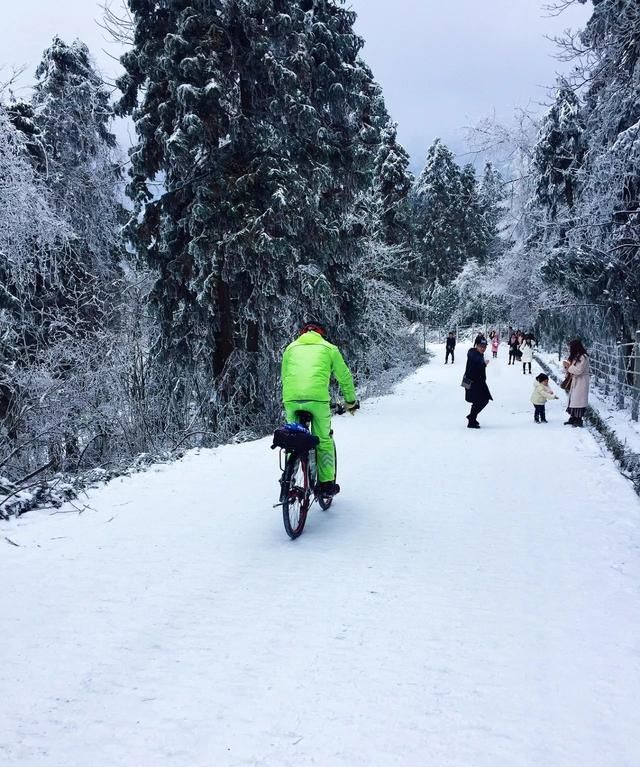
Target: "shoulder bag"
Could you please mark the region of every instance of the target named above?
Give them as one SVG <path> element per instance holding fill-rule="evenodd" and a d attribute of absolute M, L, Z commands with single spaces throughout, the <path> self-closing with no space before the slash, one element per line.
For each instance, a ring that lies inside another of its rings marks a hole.
<path fill-rule="evenodd" d="M 567 373 L 563 381 L 559 384 L 560 388 L 567 392 L 569 391 L 571 387 L 572 375 L 571 373 Z"/>

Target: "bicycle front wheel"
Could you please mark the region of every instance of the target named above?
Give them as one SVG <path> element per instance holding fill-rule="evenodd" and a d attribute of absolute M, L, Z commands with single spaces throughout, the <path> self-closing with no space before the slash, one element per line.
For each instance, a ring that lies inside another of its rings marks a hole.
<path fill-rule="evenodd" d="M 286 495 L 283 501 L 283 519 L 285 530 L 291 539 L 297 538 L 303 531 L 310 504 L 310 495 L 308 469 L 308 460 L 306 456 L 291 454 L 287 459 L 285 471 L 285 487 Z"/>

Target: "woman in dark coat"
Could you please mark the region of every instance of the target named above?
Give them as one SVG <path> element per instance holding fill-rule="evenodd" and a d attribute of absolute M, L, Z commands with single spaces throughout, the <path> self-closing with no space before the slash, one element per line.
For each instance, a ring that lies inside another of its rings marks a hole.
<path fill-rule="evenodd" d="M 508 344 L 509 349 L 508 360 L 509 365 L 513 364 L 514 365 L 516 364 L 518 349 L 518 339 L 516 333 L 511 333 L 509 337 Z"/>
<path fill-rule="evenodd" d="M 465 399 L 472 404 L 470 413 L 467 417 L 468 423 L 468 428 L 481 428 L 476 418 L 492 398 L 486 382 L 486 364 L 484 356 L 487 345 L 486 338 L 477 339 L 476 345 L 468 351 L 465 378 L 471 382 L 470 386 L 465 392 Z"/>

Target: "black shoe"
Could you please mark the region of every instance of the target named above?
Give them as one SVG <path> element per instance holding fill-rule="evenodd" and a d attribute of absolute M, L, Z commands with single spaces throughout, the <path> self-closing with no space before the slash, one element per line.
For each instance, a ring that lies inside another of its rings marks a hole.
<path fill-rule="evenodd" d="M 547 423 L 549 422 L 545 419 L 541 419 L 541 423 Z"/>
<path fill-rule="evenodd" d="M 537 424 L 540 423 L 540 420 L 536 418 L 534 418 L 534 422 Z"/>
<path fill-rule="evenodd" d="M 340 485 L 334 482 L 331 481 L 327 482 L 323 482 L 318 484 L 316 490 L 316 494 L 320 496 L 327 497 L 331 497 L 337 495 L 340 491 Z"/>
<path fill-rule="evenodd" d="M 468 428 L 478 429 L 481 428 L 479 423 L 477 421 L 471 422 L 473 421 L 469 421 L 467 427 Z"/>
<path fill-rule="evenodd" d="M 565 423 L 564 421 L 564 425 L 568 425 L 572 426 L 575 424 L 575 420 L 577 420 L 573 417 L 570 417 Z"/>
<path fill-rule="evenodd" d="M 575 419 L 573 425 L 575 427 L 582 427 L 584 426 L 582 418 L 579 417 Z"/>

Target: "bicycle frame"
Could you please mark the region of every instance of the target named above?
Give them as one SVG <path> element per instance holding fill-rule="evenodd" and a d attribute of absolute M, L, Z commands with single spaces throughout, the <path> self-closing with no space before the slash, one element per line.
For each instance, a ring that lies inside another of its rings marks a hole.
<path fill-rule="evenodd" d="M 279 465 L 281 473 L 279 503 L 274 504 L 274 508 L 279 506 L 283 507 L 283 516 L 286 533 L 293 539 L 301 535 L 311 506 L 317 501 L 323 511 L 327 510 L 333 502 L 333 495 L 317 494 L 318 483 L 317 452 L 313 449 L 302 452 L 295 452 L 281 449 L 279 455 Z M 296 414 L 297 422 L 311 430 L 312 414 L 301 409 Z M 331 410 L 339 414 L 344 413 L 345 409 L 340 405 L 331 405 Z M 329 434 L 333 437 L 333 429 Z M 304 472 L 300 476 L 300 469 Z"/>

